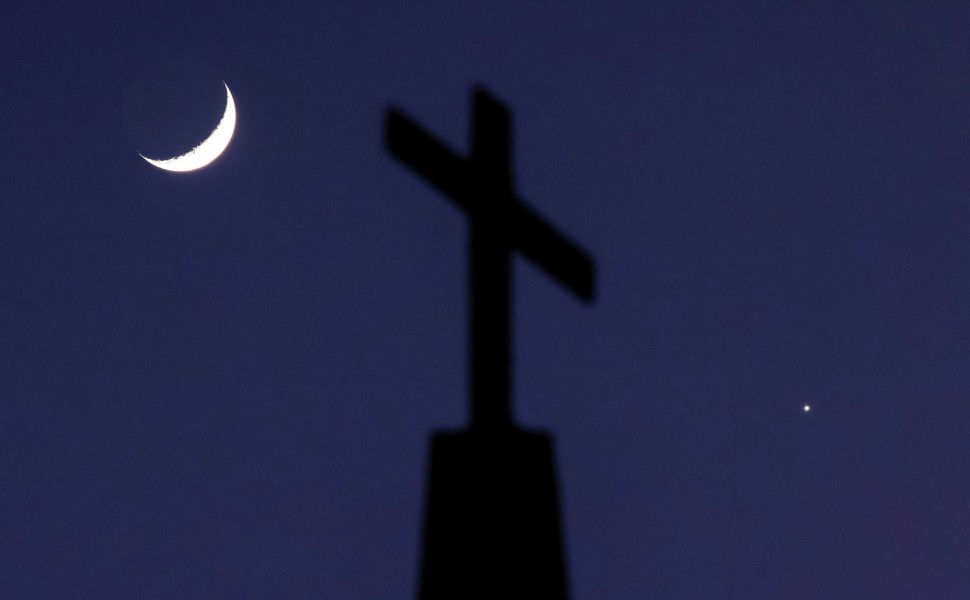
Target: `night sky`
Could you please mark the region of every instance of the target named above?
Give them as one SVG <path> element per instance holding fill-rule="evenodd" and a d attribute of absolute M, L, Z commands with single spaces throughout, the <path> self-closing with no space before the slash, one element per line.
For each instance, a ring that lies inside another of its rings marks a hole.
<path fill-rule="evenodd" d="M 0 10 L 0 599 L 413 599 L 416 590 L 428 439 L 432 430 L 462 426 L 467 416 L 466 215 L 387 153 L 382 140 L 385 109 L 398 106 L 457 151 L 467 151 L 471 86 L 481 83 L 513 110 L 515 179 L 520 196 L 595 257 L 599 277 L 596 303 L 586 306 L 520 256 L 515 258 L 515 411 L 520 422 L 555 436 L 570 584 L 574 600 L 856 600 L 860 598 L 966 600 L 970 594 L 970 15 L 965 2 L 295 2 L 59 2 L 14 2 Z M 203 171 L 175 175 L 148 165 L 137 152 L 188 149 L 219 121 L 224 80 L 235 95 L 239 124 L 226 154 Z M 151 97 L 145 90 L 184 67 L 186 84 L 171 97 L 192 97 L 199 81 L 198 103 Z"/>

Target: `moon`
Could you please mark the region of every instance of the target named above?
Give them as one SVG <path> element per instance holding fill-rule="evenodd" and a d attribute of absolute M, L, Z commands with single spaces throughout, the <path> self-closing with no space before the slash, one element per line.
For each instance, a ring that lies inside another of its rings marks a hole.
<path fill-rule="evenodd" d="M 197 170 L 208 165 L 218 158 L 227 147 L 233 135 L 236 123 L 236 110 L 233 98 L 227 84 L 223 83 L 226 89 L 226 105 L 224 113 L 216 127 L 207 138 L 188 152 L 170 159 L 151 159 L 139 153 L 142 158 L 152 165 L 164 170 L 175 172 L 185 172 Z"/>

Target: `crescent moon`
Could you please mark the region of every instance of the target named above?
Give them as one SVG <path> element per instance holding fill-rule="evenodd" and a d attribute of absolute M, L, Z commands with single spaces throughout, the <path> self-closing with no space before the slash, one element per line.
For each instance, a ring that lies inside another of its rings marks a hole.
<path fill-rule="evenodd" d="M 151 159 L 139 153 L 141 157 L 149 163 L 161 169 L 174 172 L 186 172 L 196 170 L 206 166 L 219 157 L 227 147 L 234 132 L 236 121 L 236 111 L 233 98 L 227 84 L 223 83 L 226 89 L 226 106 L 223 116 L 211 134 L 203 141 L 188 152 L 170 159 Z"/>

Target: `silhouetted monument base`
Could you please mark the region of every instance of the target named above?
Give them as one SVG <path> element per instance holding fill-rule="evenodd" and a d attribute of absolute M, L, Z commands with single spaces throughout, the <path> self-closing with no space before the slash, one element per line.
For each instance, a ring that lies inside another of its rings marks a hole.
<path fill-rule="evenodd" d="M 419 600 L 525 600 L 564 600 L 568 597 L 561 538 L 557 487 L 551 438 L 545 434 L 509 428 L 504 430 L 439 432 L 432 436 Z"/>

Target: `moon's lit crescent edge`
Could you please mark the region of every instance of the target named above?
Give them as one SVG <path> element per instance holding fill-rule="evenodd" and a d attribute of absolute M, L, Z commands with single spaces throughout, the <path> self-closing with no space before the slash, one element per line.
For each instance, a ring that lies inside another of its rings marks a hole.
<path fill-rule="evenodd" d="M 234 101 L 227 84 L 223 82 L 226 89 L 227 98 L 225 112 L 213 132 L 203 141 L 191 150 L 174 158 L 161 160 L 151 159 L 139 153 L 142 158 L 156 167 L 173 172 L 186 172 L 196 170 L 209 164 L 221 155 L 228 145 L 233 135 L 236 122 L 236 111 Z"/>

